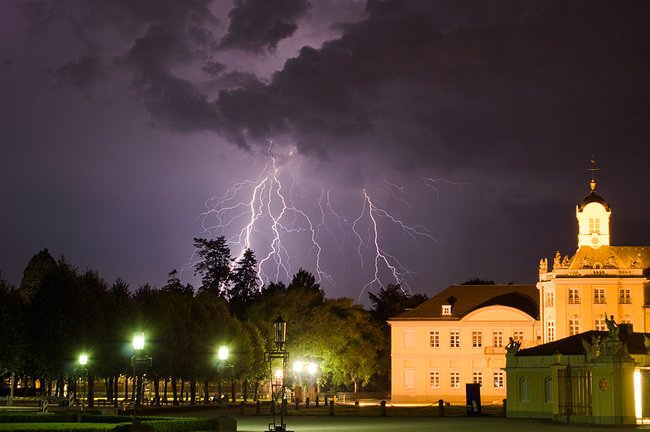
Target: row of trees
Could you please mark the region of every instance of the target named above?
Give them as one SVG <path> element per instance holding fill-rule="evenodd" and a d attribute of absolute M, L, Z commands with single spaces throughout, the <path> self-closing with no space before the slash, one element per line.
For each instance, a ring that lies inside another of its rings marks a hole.
<path fill-rule="evenodd" d="M 203 382 L 207 392 L 208 382 L 217 378 L 216 348 L 221 345 L 230 346 L 229 379 L 239 384 L 246 399 L 249 389 L 257 389 L 257 384 L 269 378 L 268 364 L 264 363 L 264 352 L 272 348 L 272 323 L 279 314 L 288 322 L 288 349 L 294 359 L 311 357 L 320 361 L 320 383 L 326 389 L 352 388 L 356 391 L 363 385 L 386 385 L 390 364 L 389 333 L 384 319 L 424 299 L 420 296 L 408 297 L 398 286 L 390 285 L 370 297 L 373 307 L 369 312 L 348 298 L 326 299 L 313 275 L 300 268 L 288 285 L 278 282 L 259 287 L 254 252 L 248 249 L 235 263 L 224 238 L 214 240 L 194 239 L 198 258 L 195 273 L 201 276 L 202 284 L 198 289 L 181 283 L 175 271 L 170 272 L 167 284 L 159 289 L 146 284 L 133 290 L 120 278 L 110 286 L 93 270 L 81 272 L 61 256 L 57 261 L 44 249 L 28 262 L 20 287 L 14 288 L 0 278 L 0 370 L 4 377 L 12 375 L 52 396 L 63 396 L 63 384 L 72 382 L 79 353 L 83 351 L 90 355 L 89 380 L 104 379 L 108 400 L 118 400 L 117 377 L 131 374 L 131 337 L 135 331 L 144 331 L 147 336 L 146 354 L 154 359 L 148 378 L 153 381 L 156 402 L 160 391 L 170 385 L 174 401 L 178 401 L 187 382 L 192 403 L 196 396 L 197 383 Z"/>

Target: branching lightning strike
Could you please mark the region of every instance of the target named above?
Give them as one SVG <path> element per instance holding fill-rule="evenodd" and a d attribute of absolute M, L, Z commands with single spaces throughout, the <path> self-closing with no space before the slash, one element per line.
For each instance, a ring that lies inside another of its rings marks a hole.
<path fill-rule="evenodd" d="M 309 211 L 302 204 L 309 195 L 308 191 L 300 184 L 292 167 L 295 155 L 276 155 L 271 142 L 264 154 L 266 161 L 257 179 L 246 179 L 233 183 L 222 195 L 211 198 L 205 202 L 207 210 L 200 215 L 203 232 L 209 235 L 225 235 L 231 246 L 235 245 L 238 250 L 237 262 L 247 248 L 253 249 L 258 257 L 258 275 L 261 286 L 270 282 L 290 280 L 293 275 L 295 259 L 301 259 L 301 266 L 313 273 L 319 283 L 337 285 L 332 274 L 326 271 L 323 258 L 335 252 L 347 265 L 359 268 L 364 272 L 370 262 L 369 279 L 362 287 L 358 300 L 366 291 L 382 286 L 382 279 L 388 278 L 406 290 L 410 291 L 407 281 L 409 275 L 418 274 L 404 266 L 396 256 L 388 252 L 383 234 L 388 224 L 396 227 L 417 244 L 418 239 L 437 240 L 427 228 L 421 225 L 410 225 L 376 203 L 366 189 L 362 190 L 361 199 L 362 205 L 355 218 L 343 216 L 342 212 L 335 211 L 332 202 L 332 191 L 323 186 Z M 409 205 L 404 188 L 386 181 L 393 197 L 405 205 Z M 351 241 L 358 257 L 358 263 L 351 262 L 345 251 L 350 249 Z M 296 242 L 308 242 L 299 253 L 292 253 Z M 324 241 L 330 245 L 324 248 Z"/>

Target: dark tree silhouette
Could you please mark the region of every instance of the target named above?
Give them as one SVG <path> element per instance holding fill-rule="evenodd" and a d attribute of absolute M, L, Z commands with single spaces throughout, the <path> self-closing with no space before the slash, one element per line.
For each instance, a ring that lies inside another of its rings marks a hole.
<path fill-rule="evenodd" d="M 228 283 L 230 279 L 231 265 L 232 259 L 228 245 L 224 236 L 220 236 L 213 240 L 198 238 L 194 238 L 194 245 L 197 250 L 197 254 L 201 259 L 195 266 L 195 275 L 200 274 L 202 279 L 202 285 L 199 290 L 201 292 L 206 292 L 218 295 L 223 295 Z"/>

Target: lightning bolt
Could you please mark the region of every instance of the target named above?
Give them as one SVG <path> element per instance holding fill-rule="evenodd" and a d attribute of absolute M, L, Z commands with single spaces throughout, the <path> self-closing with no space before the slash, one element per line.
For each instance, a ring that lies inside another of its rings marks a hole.
<path fill-rule="evenodd" d="M 318 239 L 321 224 L 315 225 L 309 215 L 294 204 L 294 195 L 306 196 L 305 190 L 297 180 L 294 171 L 288 168 L 289 181 L 281 177 L 282 168 L 278 162 L 278 158 L 273 151 L 273 145 L 271 141 L 265 153 L 266 161 L 258 178 L 254 180 L 248 179 L 236 182 L 226 190 L 225 194 L 208 199 L 205 204 L 208 210 L 200 214 L 201 226 L 204 233 L 233 231 L 236 233 L 228 238 L 229 243 L 238 246 L 240 251 L 235 261 L 240 259 L 247 248 L 255 250 L 253 244 L 262 241 L 269 246 L 258 264 L 258 277 L 262 286 L 268 282 L 292 278 L 292 268 L 290 264 L 290 254 L 283 238 L 288 235 L 306 233 L 311 244 L 308 252 L 314 255 L 315 276 L 319 284 L 323 278 L 333 283 L 332 276 L 322 269 L 321 260 L 322 249 Z M 235 227 L 245 221 L 243 228 Z M 291 159 L 292 153 L 289 153 L 287 159 Z"/>
<path fill-rule="evenodd" d="M 437 240 L 426 227 L 419 225 L 410 226 L 384 209 L 377 206 L 373 201 L 367 191 L 363 188 L 363 205 L 360 215 L 355 220 L 352 226 L 352 230 L 358 240 L 357 249 L 361 262 L 363 263 L 363 258 L 361 253 L 361 249 L 363 245 L 362 237 L 357 230 L 357 226 L 367 213 L 369 225 L 368 229 L 370 246 L 373 251 L 373 261 L 374 267 L 373 278 L 363 286 L 358 298 L 359 302 L 364 292 L 375 286 L 381 286 L 380 273 L 380 267 L 383 265 L 389 272 L 396 284 L 399 284 L 403 291 L 410 291 L 410 287 L 406 281 L 406 277 L 411 274 L 418 274 L 404 267 L 397 257 L 386 252 L 384 248 L 381 246 L 380 231 L 378 227 L 378 218 L 384 218 L 397 225 L 417 243 L 417 237 L 424 237 L 437 242 Z"/>
<path fill-rule="evenodd" d="M 318 283 L 336 284 L 333 275 L 325 269 L 324 262 L 331 263 L 337 252 L 343 264 L 354 274 L 360 275 L 361 290 L 358 297 L 359 303 L 365 292 L 382 286 L 382 280 L 389 280 L 400 285 L 405 292 L 410 292 L 408 278 L 419 273 L 409 269 L 398 259 L 394 250 L 395 242 L 387 235 L 402 232 L 406 241 L 402 246 L 422 240 L 439 242 L 426 226 L 407 223 L 404 219 L 389 211 L 386 203 L 380 205 L 375 195 L 380 195 L 399 203 L 401 208 L 410 207 L 414 197 L 408 194 L 405 187 L 386 180 L 379 184 L 374 194 L 364 187 L 356 198 L 345 193 L 344 207 L 335 210 L 334 199 L 335 191 L 321 185 L 320 193 L 312 197 L 301 183 L 294 168 L 301 160 L 291 152 L 283 154 L 275 151 L 272 141 L 262 154 L 265 160 L 257 177 L 236 180 L 220 195 L 216 195 L 205 202 L 206 210 L 199 215 L 202 232 L 211 236 L 225 235 L 232 249 L 237 251 L 235 262 L 240 260 L 247 248 L 253 249 L 258 257 L 258 276 L 261 286 L 273 282 L 290 280 L 293 275 L 295 260 L 300 259 L 303 267 L 313 273 Z M 440 182 L 456 184 L 443 179 L 421 177 L 423 184 L 438 193 L 435 185 Z M 350 198 L 357 210 L 349 210 Z M 307 246 L 302 245 L 296 253 L 296 244 L 306 242 Z"/>

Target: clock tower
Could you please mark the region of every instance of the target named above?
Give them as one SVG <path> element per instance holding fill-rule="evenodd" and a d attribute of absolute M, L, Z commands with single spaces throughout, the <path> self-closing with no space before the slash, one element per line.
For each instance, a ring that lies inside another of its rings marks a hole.
<path fill-rule="evenodd" d="M 604 246 L 610 246 L 609 220 L 611 213 L 610 207 L 604 199 L 595 193 L 596 183 L 592 175 L 590 183 L 590 193 L 576 208 L 576 216 L 578 220 L 579 231 L 578 236 L 578 248 L 585 246 L 590 246 L 595 249 Z"/>

